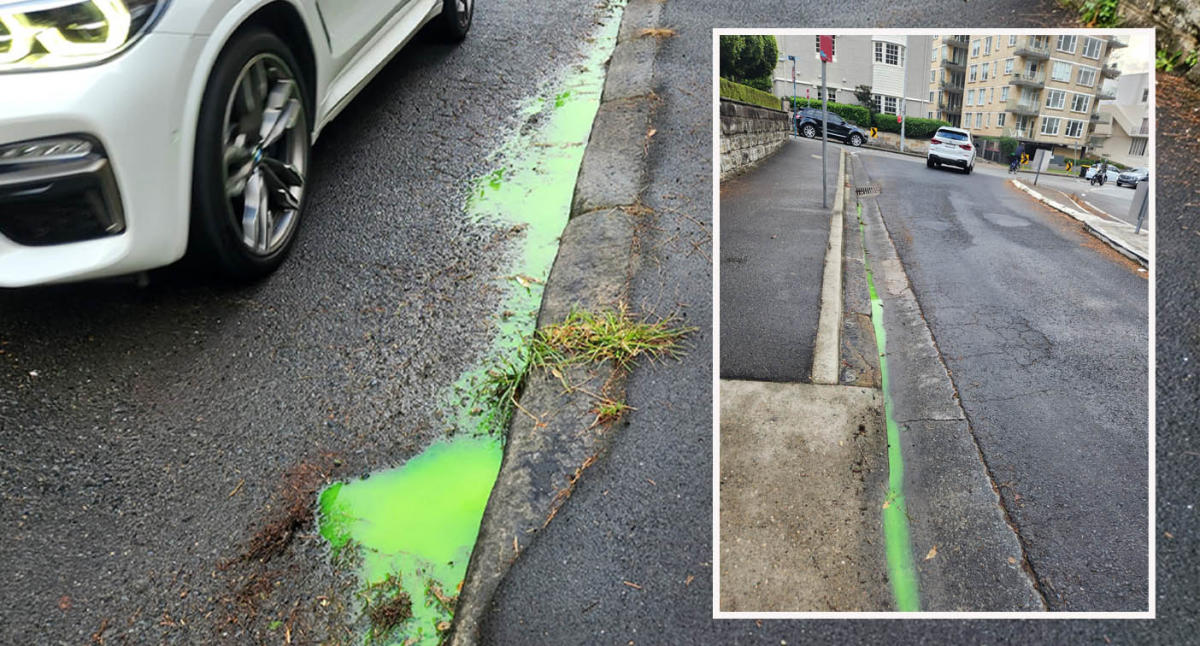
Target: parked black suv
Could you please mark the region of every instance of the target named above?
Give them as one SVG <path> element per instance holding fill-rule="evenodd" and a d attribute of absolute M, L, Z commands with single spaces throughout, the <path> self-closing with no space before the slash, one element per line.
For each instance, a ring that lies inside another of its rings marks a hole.
<path fill-rule="evenodd" d="M 860 146 L 867 140 L 867 132 L 830 111 L 828 117 L 828 137 L 844 140 L 853 146 Z M 801 108 L 795 121 L 797 128 L 801 135 L 810 138 L 820 137 L 822 118 L 822 110 L 815 108 Z"/>

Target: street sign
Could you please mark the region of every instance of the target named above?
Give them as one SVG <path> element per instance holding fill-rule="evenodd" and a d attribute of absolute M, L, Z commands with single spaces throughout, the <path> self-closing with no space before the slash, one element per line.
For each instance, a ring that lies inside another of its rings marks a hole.
<path fill-rule="evenodd" d="M 833 36 L 818 36 L 820 55 L 821 62 L 827 62 L 832 60 L 833 56 Z"/>
<path fill-rule="evenodd" d="M 1067 162 L 1066 160 L 1065 168 L 1067 172 L 1071 171 L 1072 167 L 1072 163 L 1069 159 Z"/>
<path fill-rule="evenodd" d="M 877 138 L 878 134 L 878 131 L 876 127 L 871 127 L 870 130 L 870 136 L 873 138 Z"/>
<path fill-rule="evenodd" d="M 902 116 L 898 114 L 897 115 L 896 119 L 897 123 L 902 123 Z"/>
<path fill-rule="evenodd" d="M 1037 149 L 1035 152 L 1034 165 L 1036 173 L 1035 176 L 1034 185 L 1037 185 L 1040 176 L 1040 172 L 1044 171 L 1048 168 L 1052 155 L 1051 151 L 1046 149 Z"/>

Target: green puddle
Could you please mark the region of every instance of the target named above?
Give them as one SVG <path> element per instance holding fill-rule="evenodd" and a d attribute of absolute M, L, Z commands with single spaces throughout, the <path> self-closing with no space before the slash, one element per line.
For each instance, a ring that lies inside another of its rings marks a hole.
<path fill-rule="evenodd" d="M 490 346 L 479 364 L 459 377 L 441 403 L 450 439 L 437 442 L 398 468 L 355 481 L 332 484 L 319 495 L 319 530 L 330 545 L 335 559 L 358 567 L 363 599 L 374 595 L 382 581 L 395 581 L 411 599 L 412 617 L 383 639 L 362 638 L 365 644 L 436 644 L 441 640 L 436 625 L 452 619 L 452 610 L 437 596 L 454 597 L 464 576 L 486 503 L 500 466 L 504 434 L 512 411 L 493 396 L 489 374 L 507 371 L 528 362 L 526 340 L 535 327 L 544 285 L 558 249 L 558 240 L 568 220 L 574 184 L 600 100 L 607 62 L 615 44 L 624 2 L 612 4 L 579 61 L 559 81 L 542 87 L 519 108 L 520 122 L 528 124 L 489 157 L 496 169 L 476 181 L 464 211 L 471 220 L 508 233 L 512 263 L 497 279 L 505 293 Z"/>
<path fill-rule="evenodd" d="M 903 465 L 898 426 L 892 416 L 892 404 L 888 388 L 889 380 L 886 359 L 886 338 L 883 322 L 882 302 L 876 291 L 866 249 L 865 229 L 861 215 L 862 206 L 857 204 L 857 216 L 864 249 L 864 266 L 868 284 L 871 307 L 871 315 L 878 349 L 888 448 L 889 486 L 883 512 L 883 521 L 887 561 L 894 599 L 899 611 L 919 611 L 918 585 L 912 558 L 907 517 L 907 510 L 903 490 Z"/>

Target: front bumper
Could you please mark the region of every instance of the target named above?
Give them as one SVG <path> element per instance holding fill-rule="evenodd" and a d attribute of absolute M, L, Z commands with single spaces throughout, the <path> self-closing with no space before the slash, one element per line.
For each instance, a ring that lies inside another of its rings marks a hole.
<path fill-rule="evenodd" d="M 8 236 L 0 234 L 0 288 L 78 280 L 130 273 L 168 264 L 181 257 L 186 247 L 190 193 L 191 142 L 194 125 L 188 120 L 189 90 L 204 39 L 185 35 L 151 33 L 117 58 L 88 68 L 0 74 L 0 145 L 72 134 L 81 134 L 98 141 L 106 168 L 89 168 L 99 187 L 96 194 L 119 200 L 105 211 L 119 213 L 121 222 L 103 234 L 79 241 L 56 243 L 52 240 L 24 238 L 10 230 Z M 12 192 L 0 198 L 0 219 L 18 212 Z M 20 215 L 26 218 L 35 217 L 26 204 Z M 47 218 L 55 217 L 54 209 L 47 209 Z"/>

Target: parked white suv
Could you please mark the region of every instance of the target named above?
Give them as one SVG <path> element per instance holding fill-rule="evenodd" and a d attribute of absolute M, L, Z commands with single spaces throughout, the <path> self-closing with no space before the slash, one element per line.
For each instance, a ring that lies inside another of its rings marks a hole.
<path fill-rule="evenodd" d="M 434 21 L 449 40 L 462 40 L 471 24 L 474 0 L 0 0 L 0 288 L 127 274 L 169 264 L 192 249 L 205 257 L 207 265 L 236 278 L 252 278 L 273 271 L 288 253 L 305 209 L 310 148 L 323 129 L 394 53 L 425 25 Z"/>
<path fill-rule="evenodd" d="M 975 164 L 976 150 L 970 132 L 962 129 L 950 127 L 940 127 L 931 140 L 927 155 L 927 167 L 932 168 L 948 165 L 960 167 L 968 174 L 973 170 Z"/>

